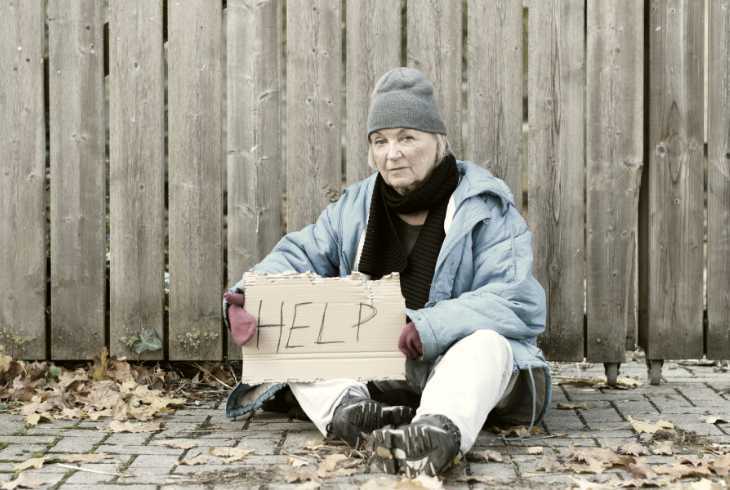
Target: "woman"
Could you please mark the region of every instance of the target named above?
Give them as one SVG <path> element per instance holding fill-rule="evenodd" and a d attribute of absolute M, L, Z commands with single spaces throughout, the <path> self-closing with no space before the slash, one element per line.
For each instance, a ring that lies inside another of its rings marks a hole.
<path fill-rule="evenodd" d="M 356 445 L 368 433 L 374 466 L 391 473 L 403 472 L 412 477 L 424 472 L 431 476 L 443 472 L 471 448 L 489 414 L 511 423 L 534 424 L 542 417 L 550 399 L 549 370 L 535 341 L 545 325 L 545 293 L 532 274 L 531 235 L 505 183 L 474 163 L 457 161 L 449 150 L 446 129 L 434 101 L 432 84 L 417 69 L 395 68 L 380 78 L 372 95 L 368 121 L 369 161 L 378 173 L 347 188 L 340 199 L 326 208 L 316 223 L 285 236 L 254 270 L 258 272 L 312 271 L 324 276 L 345 276 L 357 270 L 375 279 L 391 272 L 399 271 L 407 318 L 397 345 L 406 358 L 407 383 L 373 383 L 382 400 L 391 389 L 409 390 L 421 399 L 415 414 L 409 406 L 388 406 L 372 397 L 367 385 L 343 378 L 315 383 L 289 383 L 289 387 L 305 413 L 325 435 Z M 234 339 L 241 345 L 255 334 L 255 318 L 246 311 L 240 283 L 223 297 Z M 244 389 L 245 395 L 229 398 L 239 414 L 256 409 L 286 385 L 273 384 Z"/>

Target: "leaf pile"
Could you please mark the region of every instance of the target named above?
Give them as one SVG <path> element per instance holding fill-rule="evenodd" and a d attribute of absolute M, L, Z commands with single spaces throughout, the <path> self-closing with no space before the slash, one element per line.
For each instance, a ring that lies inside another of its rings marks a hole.
<path fill-rule="evenodd" d="M 97 420 L 103 417 L 109 417 L 116 421 L 136 420 L 148 421 L 157 416 L 172 412 L 174 407 L 183 405 L 186 399 L 169 396 L 166 388 L 170 386 L 171 377 L 176 378 L 176 374 L 164 371 L 158 367 L 133 366 L 124 360 L 109 359 L 104 350 L 92 366 L 85 368 L 68 369 L 44 362 L 28 363 L 14 359 L 0 352 L 0 401 L 22 403 L 20 413 L 24 416 L 27 425 L 36 425 L 42 420 L 64 419 L 73 420 L 84 419 Z"/>
<path fill-rule="evenodd" d="M 701 458 L 691 455 L 677 456 L 671 464 L 649 465 L 646 458 L 637 455 L 646 453 L 634 446 L 624 445 L 617 452 L 609 448 L 571 447 L 560 451 L 558 456 L 546 454 L 538 466 L 538 471 L 592 474 L 600 474 L 612 468 L 617 468 L 628 472 L 633 478 L 620 483 L 621 487 L 639 488 L 644 487 L 661 487 L 685 478 L 708 478 L 719 477 L 724 478 L 730 475 L 730 454 L 705 455 Z"/>

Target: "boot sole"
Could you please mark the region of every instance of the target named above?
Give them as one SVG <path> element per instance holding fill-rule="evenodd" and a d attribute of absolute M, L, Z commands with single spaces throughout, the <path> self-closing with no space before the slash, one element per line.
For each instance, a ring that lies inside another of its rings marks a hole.
<path fill-rule="evenodd" d="M 377 469 L 390 474 L 404 473 L 408 478 L 415 478 L 422 473 L 432 477 L 436 476 L 449 467 L 453 461 L 445 459 L 442 449 L 453 443 L 448 433 L 440 428 L 416 425 L 397 429 L 385 429 L 373 431 L 372 444 L 373 463 Z"/>

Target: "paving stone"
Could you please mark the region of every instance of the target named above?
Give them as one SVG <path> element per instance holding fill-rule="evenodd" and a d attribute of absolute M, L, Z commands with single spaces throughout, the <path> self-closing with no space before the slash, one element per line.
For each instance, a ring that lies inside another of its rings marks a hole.
<path fill-rule="evenodd" d="M 31 435 L 20 435 L 18 436 L 0 436 L 0 443 L 13 444 L 26 444 L 43 445 L 47 445 L 53 442 L 56 438 L 55 436 L 39 435 L 29 436 Z"/>
<path fill-rule="evenodd" d="M 108 482 L 116 477 L 115 473 L 119 472 L 116 464 L 95 464 L 84 464 L 79 466 L 85 469 L 108 473 L 110 474 L 102 474 L 85 471 L 77 471 L 70 476 L 64 483 L 63 488 L 69 488 L 64 485 L 79 484 L 84 485 Z"/>
<path fill-rule="evenodd" d="M 107 445 L 105 444 L 97 448 L 96 452 L 112 454 L 138 454 L 140 455 L 145 454 L 176 455 L 178 456 L 183 453 L 182 449 L 171 448 L 162 446 L 153 446 L 131 445 L 127 446 L 119 445 Z"/>
<path fill-rule="evenodd" d="M 167 455 L 139 455 L 134 460 L 129 467 L 129 469 L 160 467 L 171 468 L 177 464 L 179 460 L 179 456 Z"/>
<path fill-rule="evenodd" d="M 230 447 L 234 446 L 240 442 L 240 439 L 208 439 L 174 438 L 162 438 L 154 437 L 147 445 L 169 447 L 163 443 L 173 441 L 182 444 L 192 444 L 192 447 Z"/>
<path fill-rule="evenodd" d="M 148 433 L 115 433 L 110 435 L 104 442 L 105 445 L 143 445 L 152 435 Z"/>
<path fill-rule="evenodd" d="M 64 483 L 60 488 L 62 490 L 70 490 L 75 489 L 84 490 L 88 489 L 89 490 L 156 490 L 157 486 L 155 484 L 139 485 L 135 485 L 115 484 L 111 483 L 105 484 L 94 483 L 90 484 L 68 484 Z"/>
<path fill-rule="evenodd" d="M 31 457 L 35 457 L 36 454 L 44 454 L 46 451 L 46 445 L 30 444 L 25 444 L 19 445 L 13 444 L 8 446 L 4 449 L 0 450 L 0 461 L 23 461 Z"/>
<path fill-rule="evenodd" d="M 24 421 L 21 416 L 11 415 L 3 415 L 2 419 L 0 419 L 0 435 L 6 436 L 13 435 L 24 432 Z"/>
<path fill-rule="evenodd" d="M 106 437 L 104 434 L 98 434 L 94 437 L 65 437 L 59 441 L 49 449 L 49 452 L 64 453 L 82 453 L 89 452 Z"/>

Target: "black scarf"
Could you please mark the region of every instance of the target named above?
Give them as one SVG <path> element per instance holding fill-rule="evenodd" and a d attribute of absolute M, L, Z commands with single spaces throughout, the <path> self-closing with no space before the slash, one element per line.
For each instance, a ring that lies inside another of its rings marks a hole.
<path fill-rule="evenodd" d="M 458 184 L 458 169 L 453 155 L 447 155 L 435 168 L 427 180 L 417 189 L 405 195 L 400 195 L 382 179 L 381 175 L 377 176 L 371 203 L 367 228 L 359 265 L 359 271 L 370 275 L 372 279 L 378 279 L 391 272 L 400 272 L 401 292 L 405 298 L 407 307 L 413 309 L 422 308 L 427 302 L 437 259 L 445 236 L 443 225 L 449 199 Z M 400 219 L 397 214 L 406 214 L 425 210 L 430 211 L 411 252 L 407 257 L 396 230 L 394 221 Z"/>

